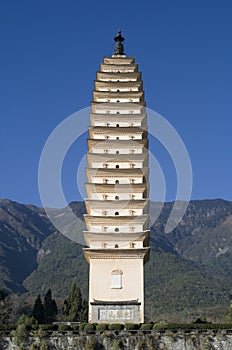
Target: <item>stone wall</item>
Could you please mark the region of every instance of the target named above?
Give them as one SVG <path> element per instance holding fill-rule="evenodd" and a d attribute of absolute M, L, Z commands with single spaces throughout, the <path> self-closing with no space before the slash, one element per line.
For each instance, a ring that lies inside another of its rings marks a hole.
<path fill-rule="evenodd" d="M 0 350 L 29 350 L 33 343 L 36 345 L 35 349 L 45 349 L 40 345 L 46 341 L 49 350 L 72 350 L 76 349 L 81 350 L 91 349 L 102 350 L 113 350 L 117 349 L 128 350 L 232 350 L 232 331 L 221 331 L 212 331 L 172 332 L 168 331 L 164 332 L 151 331 L 145 332 L 140 331 L 130 332 L 123 331 L 119 332 L 107 331 L 101 333 L 97 332 L 91 335 L 81 334 L 76 334 L 71 332 L 67 332 L 64 334 L 55 332 L 42 338 L 34 337 L 29 335 L 25 342 L 22 342 L 17 346 L 13 337 L 7 336 L 1 337 Z M 93 347 L 89 347 L 91 343 Z"/>

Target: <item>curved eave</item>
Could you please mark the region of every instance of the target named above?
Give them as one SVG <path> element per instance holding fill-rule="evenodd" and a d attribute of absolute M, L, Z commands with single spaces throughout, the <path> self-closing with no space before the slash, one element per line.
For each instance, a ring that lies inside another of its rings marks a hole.
<path fill-rule="evenodd" d="M 139 193 L 143 195 L 147 193 L 149 190 L 149 185 L 148 183 L 140 184 L 121 184 L 117 185 L 113 184 L 101 184 L 85 183 L 86 193 L 87 191 L 87 195 L 90 199 L 92 193 L 102 194 L 107 193 L 128 193 L 130 194 L 135 193 Z"/>
<path fill-rule="evenodd" d="M 86 156 L 89 162 L 90 161 L 101 161 L 106 162 L 104 161 L 112 162 L 119 161 L 119 162 L 138 161 L 147 161 L 148 159 L 148 152 L 144 152 L 146 153 L 130 154 L 107 154 L 91 153 L 87 153 Z"/>
<path fill-rule="evenodd" d="M 111 148 L 112 149 L 124 149 L 126 148 L 131 149 L 135 149 L 148 148 L 148 143 L 149 143 L 148 139 L 130 140 L 103 140 L 91 139 L 87 139 L 88 149 L 91 150 L 94 146 L 94 148 L 107 149 Z"/>
<path fill-rule="evenodd" d="M 136 111 L 137 113 L 138 109 L 142 115 L 143 114 L 146 112 L 145 103 L 145 102 L 141 103 L 129 102 L 101 102 L 97 103 L 93 102 L 91 103 L 92 107 L 92 113 L 96 113 L 97 110 L 103 110 L 107 112 L 109 110 L 123 111 L 123 115 L 126 110 L 132 111 Z"/>
<path fill-rule="evenodd" d="M 121 91 L 117 92 L 111 91 L 99 91 L 93 90 L 92 92 L 94 100 L 96 99 L 94 98 L 113 98 L 117 99 L 118 98 L 129 98 L 127 99 L 134 98 L 139 98 L 143 101 L 144 96 L 144 92 L 142 91 Z"/>
<path fill-rule="evenodd" d="M 131 179 L 131 181 L 137 178 L 140 182 L 148 181 L 149 172 L 149 168 L 142 168 L 144 169 L 136 168 L 119 169 L 109 168 L 86 168 L 86 174 L 88 182 L 92 182 L 94 177 L 96 179 L 102 180 L 102 178 L 111 178 L 115 179 L 116 178 L 120 180 L 120 178 L 127 178 Z"/>
<path fill-rule="evenodd" d="M 86 208 L 103 210 L 111 208 L 114 209 L 125 209 L 123 208 L 130 209 L 148 209 L 149 204 L 149 200 L 147 199 L 133 200 L 94 200 L 88 198 L 84 200 L 86 207 Z"/>
<path fill-rule="evenodd" d="M 96 122 L 125 122 L 125 121 L 129 123 L 134 122 L 143 122 L 143 124 L 146 123 L 147 119 L 145 118 L 147 117 L 146 113 L 140 114 L 135 114 L 131 113 L 127 114 L 116 114 L 118 113 L 112 114 L 106 113 L 102 114 L 94 113 L 90 113 L 90 115 L 89 115 L 91 123 Z"/>
<path fill-rule="evenodd" d="M 111 134 L 115 135 L 126 134 L 137 134 L 147 136 L 147 130 L 141 127 L 136 127 L 132 126 L 128 127 L 111 127 L 105 126 L 107 127 L 97 126 L 90 126 L 88 129 L 88 130 L 91 136 L 91 133 L 107 134 L 111 135 Z"/>

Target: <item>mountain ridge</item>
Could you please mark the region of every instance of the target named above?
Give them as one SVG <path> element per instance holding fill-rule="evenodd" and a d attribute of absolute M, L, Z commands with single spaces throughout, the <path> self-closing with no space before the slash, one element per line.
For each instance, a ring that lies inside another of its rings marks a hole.
<path fill-rule="evenodd" d="M 151 259 L 145 267 L 145 291 L 147 315 L 151 318 L 165 317 L 169 318 L 174 316 L 184 318 L 201 311 L 216 318 L 215 309 L 221 316 L 229 305 L 232 292 L 232 202 L 221 199 L 209 200 L 191 200 L 183 218 L 179 224 L 172 232 L 165 234 L 164 228 L 173 206 L 173 202 L 164 203 L 160 216 L 152 226 L 150 243 L 151 249 Z M 88 290 L 88 266 L 83 256 L 81 245 L 70 240 L 59 232 L 52 225 L 43 208 L 29 204 L 24 205 L 4 198 L 0 203 L 0 287 L 10 292 L 17 293 L 25 297 L 40 294 L 45 294 L 48 288 L 52 288 L 54 296 L 63 298 L 67 295 L 71 282 L 76 281 L 81 287 L 83 293 L 87 298 Z M 70 208 L 80 219 L 85 211 L 84 203 L 80 202 L 70 202 Z M 76 227 L 67 217 L 63 223 L 65 230 L 74 229 L 75 233 L 82 235 L 83 226 Z M 62 214 L 61 218 L 67 215 L 67 208 L 51 210 L 52 215 Z M 151 203 L 152 208 L 161 204 Z"/>

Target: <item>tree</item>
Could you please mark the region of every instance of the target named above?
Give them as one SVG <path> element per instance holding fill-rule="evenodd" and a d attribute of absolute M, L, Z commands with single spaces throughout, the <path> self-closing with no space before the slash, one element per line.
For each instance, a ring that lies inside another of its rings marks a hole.
<path fill-rule="evenodd" d="M 71 287 L 68 297 L 65 299 L 62 310 L 65 317 L 66 321 L 76 322 L 79 321 L 83 321 L 83 313 L 86 314 L 86 301 L 82 301 L 82 297 L 81 292 L 79 288 L 75 283 Z"/>
<path fill-rule="evenodd" d="M 81 317 L 80 321 L 83 322 L 87 322 L 88 320 L 88 303 L 86 299 L 84 299 L 82 303 L 82 310 Z"/>
<path fill-rule="evenodd" d="M 46 294 L 44 298 L 44 322 L 46 323 L 50 323 L 54 321 L 55 321 L 57 313 L 58 313 L 57 305 L 55 300 L 53 299 L 52 298 L 52 293 L 51 289 L 49 289 Z"/>
<path fill-rule="evenodd" d="M 21 325 L 22 324 L 26 325 L 26 327 L 30 327 L 33 328 L 33 327 L 35 328 L 38 324 L 37 320 L 32 316 L 30 318 L 28 315 L 22 314 L 19 318 L 17 322 L 17 325 Z"/>
<path fill-rule="evenodd" d="M 0 290 L 0 323 L 2 324 L 6 324 L 9 322 L 10 316 L 12 309 L 12 301 L 10 296 L 6 294 L 3 290 Z"/>
<path fill-rule="evenodd" d="M 41 297 L 39 294 L 37 298 L 35 301 L 33 309 L 32 315 L 38 322 L 40 324 L 44 323 L 44 307 L 42 302 Z"/>

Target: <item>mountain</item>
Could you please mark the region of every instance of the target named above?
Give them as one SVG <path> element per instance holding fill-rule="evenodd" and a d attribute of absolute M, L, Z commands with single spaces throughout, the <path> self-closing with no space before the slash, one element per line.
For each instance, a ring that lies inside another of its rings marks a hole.
<path fill-rule="evenodd" d="M 229 305 L 232 292 L 232 202 L 217 199 L 211 200 L 191 201 L 183 218 L 177 227 L 169 234 L 164 233 L 164 228 L 174 203 L 165 203 L 158 219 L 151 227 L 151 250 L 150 259 L 145 268 L 145 282 L 146 314 L 148 319 L 159 320 L 159 319 L 182 320 L 201 315 L 207 315 L 214 319 L 220 319 Z M 56 230 L 48 219 L 43 209 L 35 206 L 21 204 L 7 200 L 0 200 L 0 287 L 12 292 L 20 294 L 22 300 L 33 297 L 40 293 L 43 294 L 51 287 L 54 296 L 62 298 L 66 296 L 72 281 L 76 281 L 81 288 L 83 293 L 87 298 L 88 290 L 88 265 L 83 257 L 82 246 L 70 240 Z M 67 207 L 63 209 L 52 209 L 50 215 L 61 220 L 65 232 L 74 232 L 80 235 L 85 225 L 75 227 L 72 217 L 68 215 Z M 74 202 L 69 205 L 75 214 L 81 218 L 85 210 L 82 202 Z M 151 203 L 151 210 L 156 210 L 160 204 Z"/>

